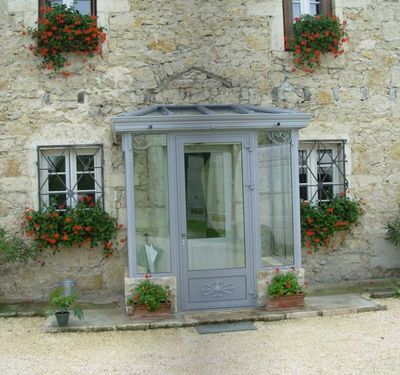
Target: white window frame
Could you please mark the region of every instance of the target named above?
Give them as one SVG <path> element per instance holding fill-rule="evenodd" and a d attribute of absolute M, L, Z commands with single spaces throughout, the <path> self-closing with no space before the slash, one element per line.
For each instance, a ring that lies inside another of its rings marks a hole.
<path fill-rule="evenodd" d="M 318 166 L 330 166 L 333 163 L 322 163 L 318 165 L 318 151 L 330 151 L 332 154 L 332 159 L 336 160 L 338 156 L 338 149 L 345 146 L 337 143 L 341 141 L 324 141 L 322 140 L 318 142 L 325 143 L 325 148 L 319 148 L 315 146 L 315 141 L 299 141 L 299 153 L 304 150 L 307 154 L 306 159 L 307 164 L 306 171 L 307 182 L 299 182 L 299 189 L 302 187 L 307 187 L 307 200 L 313 204 L 330 201 L 327 199 L 319 199 L 318 192 Z M 343 184 L 340 181 L 340 173 L 337 167 L 332 166 L 332 182 L 322 182 L 323 186 L 333 186 L 333 195 L 339 194 L 344 189 L 341 189 L 343 185 L 345 191 L 347 185 L 346 173 L 345 169 L 343 178 L 344 180 Z M 303 166 L 299 164 L 299 177 L 300 175 L 300 168 Z M 345 149 L 344 151 L 344 157 L 345 155 Z"/>
<path fill-rule="evenodd" d="M 49 194 L 66 194 L 66 206 L 71 207 L 75 206 L 80 196 L 87 194 L 95 194 L 95 200 L 103 202 L 103 166 L 102 145 L 90 145 L 86 146 L 69 145 L 65 146 L 39 146 L 38 149 L 39 200 L 40 206 L 49 206 Z M 77 170 L 77 161 L 79 156 L 84 156 L 87 155 L 94 155 L 94 170 L 88 171 L 94 174 L 94 190 L 78 190 L 78 174 L 82 173 Z M 65 172 L 49 173 L 49 164 L 46 156 L 63 156 L 65 159 Z M 65 184 L 66 190 L 58 191 L 49 191 L 49 175 L 65 174 Z"/>

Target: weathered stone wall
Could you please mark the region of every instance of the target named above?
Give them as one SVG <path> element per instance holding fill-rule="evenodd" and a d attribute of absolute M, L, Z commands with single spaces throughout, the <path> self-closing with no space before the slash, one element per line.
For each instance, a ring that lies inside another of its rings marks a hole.
<path fill-rule="evenodd" d="M 0 68 L 0 223 L 12 229 L 18 228 L 18 218 L 24 207 L 38 207 L 37 188 L 36 146 L 44 145 L 103 143 L 105 153 L 104 179 L 106 209 L 117 216 L 120 223 L 125 221 L 124 178 L 121 148 L 113 144 L 110 120 L 117 113 L 157 102 L 172 103 L 247 103 L 295 108 L 314 114 L 311 125 L 301 133 L 301 139 L 347 139 L 349 152 L 348 175 L 352 195 L 364 198 L 366 212 L 360 223 L 336 251 L 304 257 L 306 278 L 313 282 L 333 282 L 396 275 L 400 266 L 400 254 L 384 240 L 386 220 L 397 212 L 400 201 L 400 148 L 398 123 L 400 115 L 399 82 L 400 72 L 399 53 L 400 47 L 399 2 L 366 0 L 336 1 L 336 13 L 348 20 L 349 42 L 346 54 L 336 59 L 324 58 L 321 68 L 312 75 L 292 71 L 290 54 L 283 51 L 282 30 L 282 9 L 280 0 L 240 1 L 162 0 L 98 0 L 99 23 L 107 28 L 108 40 L 102 58 L 98 57 L 82 67 L 77 61 L 72 68 L 74 74 L 67 79 L 39 69 L 39 61 L 25 48 L 30 42 L 29 37 L 20 34 L 23 29 L 34 24 L 37 13 L 37 0 L 0 0 Z M 42 267 L 34 263 L 20 266 L 0 265 L 0 298 L 41 298 L 62 278 L 85 268 L 88 281 L 81 280 L 81 288 L 87 291 L 100 290 L 109 295 L 121 293 L 124 287 L 124 268 L 126 264 L 126 251 L 122 249 L 116 257 L 99 266 L 81 268 L 59 253 Z M 97 264 L 102 256 L 90 254 L 82 264 Z M 78 94 L 84 97 L 83 103 L 78 102 Z"/>

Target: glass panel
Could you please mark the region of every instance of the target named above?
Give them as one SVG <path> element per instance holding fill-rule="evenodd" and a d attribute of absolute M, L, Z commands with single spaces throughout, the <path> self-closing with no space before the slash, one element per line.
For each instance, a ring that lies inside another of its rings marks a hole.
<path fill-rule="evenodd" d="M 302 166 L 299 170 L 299 182 L 302 183 L 307 183 L 307 168 L 303 167 Z"/>
<path fill-rule="evenodd" d="M 46 157 L 48 164 L 48 169 L 49 173 L 60 172 L 65 172 L 65 156 L 61 155 L 46 155 Z"/>
<path fill-rule="evenodd" d="M 318 163 L 321 164 L 331 164 L 333 163 L 332 150 L 318 150 Z"/>
<path fill-rule="evenodd" d="M 64 209 L 66 206 L 66 195 L 64 194 L 49 194 L 49 205 L 57 209 Z"/>
<path fill-rule="evenodd" d="M 65 175 L 57 174 L 55 175 L 49 175 L 48 177 L 48 181 L 49 185 L 48 187 L 49 191 L 65 191 L 66 189 L 66 177 Z"/>
<path fill-rule="evenodd" d="M 245 266 L 243 195 L 242 161 L 241 144 L 215 144 L 203 145 L 191 144 L 185 145 L 185 174 L 188 262 L 189 271 L 190 270 L 237 268 Z"/>
<path fill-rule="evenodd" d="M 79 202 L 79 198 L 84 197 L 90 197 L 92 198 L 92 202 L 95 202 L 95 193 L 85 192 L 83 193 L 81 193 L 77 194 L 77 199 Z"/>
<path fill-rule="evenodd" d="M 310 15 L 316 15 L 321 13 L 320 10 L 320 5 L 318 4 L 311 4 L 310 7 Z"/>
<path fill-rule="evenodd" d="M 324 201 L 331 200 L 333 197 L 334 196 L 333 191 L 333 186 L 331 185 L 323 185 L 318 191 L 318 200 L 320 201 Z"/>
<path fill-rule="evenodd" d="M 293 1 L 293 19 L 298 18 L 296 17 L 300 17 L 301 14 L 300 3 L 294 3 Z"/>
<path fill-rule="evenodd" d="M 136 236 L 137 262 L 137 273 L 145 273 L 170 272 L 170 238 L 168 196 L 167 147 L 167 140 L 166 135 L 152 135 L 146 137 L 146 143 L 150 146 L 143 150 L 134 150 L 134 162 L 135 174 L 134 178 L 135 200 Z"/>
<path fill-rule="evenodd" d="M 291 144 L 271 144 L 265 133 L 260 131 L 258 135 L 258 172 L 259 178 L 260 200 L 259 208 L 260 212 L 261 236 L 262 266 L 271 266 L 294 265 L 294 260 L 293 207 L 292 199 L 291 150 Z M 300 187 L 301 197 L 307 198 L 307 187 Z"/>
<path fill-rule="evenodd" d="M 79 174 L 77 175 L 78 181 L 77 186 L 78 184 L 78 190 L 94 190 L 95 188 L 95 184 L 94 175 L 92 174 Z"/>
<path fill-rule="evenodd" d="M 84 15 L 90 15 L 91 13 L 91 11 L 90 0 L 77 0 L 75 3 L 75 9 L 79 11 L 79 13 L 83 14 Z"/>
<path fill-rule="evenodd" d="M 77 170 L 80 171 L 94 171 L 94 155 L 77 155 Z"/>
<path fill-rule="evenodd" d="M 318 168 L 318 182 L 321 183 L 333 182 L 333 170 L 332 166 L 321 166 L 319 167 Z"/>
<path fill-rule="evenodd" d="M 308 200 L 308 190 L 307 186 L 301 186 L 300 189 L 300 199 L 306 201 Z"/>

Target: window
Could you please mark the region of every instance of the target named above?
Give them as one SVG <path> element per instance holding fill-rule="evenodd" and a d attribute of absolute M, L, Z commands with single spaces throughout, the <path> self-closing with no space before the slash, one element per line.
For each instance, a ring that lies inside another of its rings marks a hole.
<path fill-rule="evenodd" d="M 288 37 L 292 34 L 292 27 L 294 18 L 299 17 L 304 14 L 318 15 L 316 14 L 333 15 L 332 4 L 332 0 L 283 0 L 284 27 L 285 36 Z"/>
<path fill-rule="evenodd" d="M 72 207 L 77 203 L 80 196 L 90 196 L 96 201 L 103 201 L 103 199 L 102 146 L 98 145 L 91 146 L 44 146 L 38 148 L 39 201 L 41 207 L 50 205 L 59 210 L 63 210 L 67 207 Z"/>
<path fill-rule="evenodd" d="M 76 10 L 78 10 L 80 14 L 87 15 L 96 15 L 96 0 L 39 0 L 39 15 L 41 16 L 42 14 L 40 10 L 41 9 L 47 6 L 49 6 L 57 4 L 64 4 L 70 7 L 70 6 L 74 6 Z"/>
<path fill-rule="evenodd" d="M 335 194 L 343 193 L 347 190 L 348 184 L 345 172 L 346 162 L 345 145 L 345 141 L 328 141 L 314 140 L 308 141 L 300 142 L 299 149 L 299 173 L 300 199 L 316 203 L 327 201 L 333 198 Z"/>

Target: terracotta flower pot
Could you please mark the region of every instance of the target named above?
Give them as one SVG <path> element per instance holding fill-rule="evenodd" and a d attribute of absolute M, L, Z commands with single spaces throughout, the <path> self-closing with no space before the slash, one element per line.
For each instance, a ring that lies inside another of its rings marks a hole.
<path fill-rule="evenodd" d="M 152 311 L 148 310 L 146 305 L 142 304 L 135 304 L 133 310 L 133 318 L 136 319 L 149 319 L 147 320 L 156 319 L 163 319 L 171 317 L 171 303 L 169 302 L 163 302 L 165 303 L 161 303 L 160 308 L 156 310 Z"/>
<path fill-rule="evenodd" d="M 298 294 L 282 296 L 280 297 L 270 298 L 267 303 L 266 308 L 267 311 L 271 311 L 291 309 L 300 308 L 304 307 L 304 293 L 298 293 Z"/>

